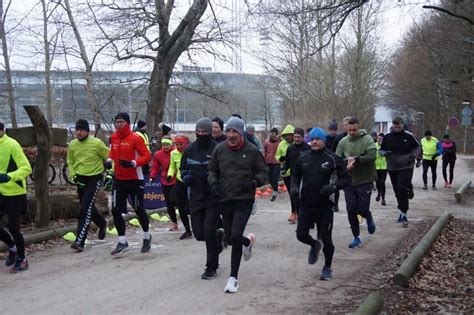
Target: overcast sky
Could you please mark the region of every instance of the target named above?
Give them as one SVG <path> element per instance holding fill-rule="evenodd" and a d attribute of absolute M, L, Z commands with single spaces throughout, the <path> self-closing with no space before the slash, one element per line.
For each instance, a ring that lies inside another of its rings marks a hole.
<path fill-rule="evenodd" d="M 422 1 L 410 0 L 385 0 L 384 5 L 382 9 L 380 23 L 380 34 L 382 41 L 387 49 L 385 50 L 387 54 L 391 53 L 399 44 L 405 34 L 414 21 L 418 20 L 425 14 L 429 14 L 426 9 L 422 9 L 422 5 L 427 4 L 436 4 L 438 0 L 426 0 Z M 257 59 L 246 53 L 245 48 L 242 53 L 242 68 L 244 73 L 262 73 L 261 62 Z M 214 71 L 229 72 L 233 71 L 232 65 L 205 58 L 197 58 L 199 66 L 208 67 L 212 67 Z M 40 1 L 36 0 L 13 0 L 12 5 L 12 9 L 18 12 L 24 12 Z M 36 68 L 41 64 L 40 60 L 37 64 L 28 62 L 24 62 L 25 57 L 19 58 L 12 58 L 12 69 L 27 69 Z M 255 40 L 259 35 L 246 33 L 246 37 L 241 40 L 247 45 L 253 41 L 255 45 L 259 45 Z M 116 65 L 112 68 L 100 70 L 125 70 L 130 69 L 129 65 L 119 66 Z M 135 68 L 141 70 L 147 70 L 147 66 Z M 20 47 L 13 47 L 12 55 L 15 55 L 15 50 Z M 56 64 L 54 68 L 61 68 L 61 64 Z M 75 2 L 81 0 L 71 0 L 71 5 Z"/>

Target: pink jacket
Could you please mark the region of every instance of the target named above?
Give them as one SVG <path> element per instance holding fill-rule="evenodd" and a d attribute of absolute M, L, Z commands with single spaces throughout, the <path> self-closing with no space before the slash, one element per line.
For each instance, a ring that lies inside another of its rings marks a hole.
<path fill-rule="evenodd" d="M 267 138 L 264 143 L 264 154 L 265 162 L 268 164 L 280 164 L 280 162 L 275 159 L 275 154 L 277 150 L 278 146 L 280 142 L 280 138 L 278 137 L 274 143 Z"/>

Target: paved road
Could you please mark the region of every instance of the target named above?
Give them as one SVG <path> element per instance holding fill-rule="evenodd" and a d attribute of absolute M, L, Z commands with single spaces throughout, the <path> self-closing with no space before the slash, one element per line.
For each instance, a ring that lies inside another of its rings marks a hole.
<path fill-rule="evenodd" d="M 346 247 L 352 237 L 344 210 L 336 214 L 333 234 L 336 250 L 333 264 L 334 278 L 330 281 L 318 281 L 323 258 L 315 265 L 307 265 L 308 247 L 298 242 L 295 236 L 295 226 L 287 223 L 289 201 L 286 195 L 282 195 L 273 203 L 263 199 L 258 199 L 258 213 L 251 218 L 247 231 L 255 233 L 257 240 L 252 260 L 242 263 L 239 277 L 240 291 L 232 295 L 223 292 L 230 270 L 230 249 L 226 249 L 221 256 L 219 276 L 212 280 L 206 281 L 199 279 L 205 264 L 205 248 L 204 243 L 191 240 L 180 241 L 178 233 L 167 232 L 165 226 L 154 223 L 152 229 L 154 244 L 151 253 L 143 254 L 139 253 L 140 234 L 129 226 L 128 235 L 134 245 L 124 258 L 113 259 L 109 254 L 114 245 L 115 238 L 107 237 L 105 241 L 93 240 L 93 245 L 81 254 L 73 253 L 65 242 L 54 248 L 35 252 L 29 255 L 30 269 L 23 273 L 12 275 L 5 272 L 0 273 L 0 314 L 32 313 L 37 314 L 95 314 L 104 313 L 127 314 L 131 313 L 212 314 L 303 313 L 328 313 L 332 304 L 338 304 L 345 296 L 348 287 L 357 285 L 356 276 L 376 264 L 379 259 L 396 254 L 390 250 L 426 217 L 439 215 L 447 210 L 454 211 L 457 216 L 473 219 L 472 199 L 462 205 L 454 203 L 453 190 L 421 191 L 420 169 L 415 172 L 415 198 L 410 216 L 411 226 L 406 230 L 393 222 L 398 216 L 389 180 L 388 187 L 387 207 L 382 207 L 374 202 L 373 211 L 377 227 L 377 234 L 369 236 L 364 226 L 361 235 L 364 246 L 355 250 Z M 457 166 L 458 176 L 456 186 L 460 185 L 462 180 L 473 177 L 473 171 L 464 160 L 459 160 Z"/>

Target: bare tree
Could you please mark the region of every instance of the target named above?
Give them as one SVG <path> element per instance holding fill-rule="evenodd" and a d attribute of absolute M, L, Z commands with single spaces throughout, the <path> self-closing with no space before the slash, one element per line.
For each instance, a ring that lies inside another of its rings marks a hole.
<path fill-rule="evenodd" d="M 7 83 L 7 100 L 10 110 L 10 114 L 12 126 L 15 128 L 17 127 L 17 121 L 15 105 L 14 98 L 14 92 L 11 72 L 9 51 L 8 47 L 7 38 L 7 32 L 5 27 L 8 11 L 11 4 L 11 0 L 10 0 L 4 9 L 4 1 L 0 0 L 0 36 L 2 43 L 2 52 L 4 60 L 5 72 Z"/>

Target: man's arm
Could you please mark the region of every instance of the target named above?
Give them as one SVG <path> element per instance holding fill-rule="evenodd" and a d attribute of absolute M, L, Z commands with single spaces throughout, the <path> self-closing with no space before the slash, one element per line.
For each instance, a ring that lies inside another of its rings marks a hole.
<path fill-rule="evenodd" d="M 373 163 L 376 159 L 376 149 L 375 142 L 373 142 L 371 138 L 370 141 L 367 141 L 366 149 L 365 149 L 364 153 L 357 157 L 356 158 L 356 163 L 363 164 Z"/>
<path fill-rule="evenodd" d="M 347 166 L 346 168 L 345 164 L 341 158 L 335 155 L 337 180 L 335 184 L 337 190 L 338 189 L 339 190 L 344 188 L 351 184 L 352 180 L 352 178 L 348 171 L 347 170 Z"/>
<path fill-rule="evenodd" d="M 74 152 L 74 145 L 72 141 L 69 145 L 67 152 L 67 164 L 70 178 L 74 178 L 76 174 L 75 169 L 75 164 L 74 155 L 73 150 Z"/>
<path fill-rule="evenodd" d="M 12 152 L 12 156 L 14 161 L 17 166 L 17 169 L 11 172 L 6 173 L 10 178 L 10 180 L 15 181 L 22 180 L 32 173 L 32 171 L 31 166 L 23 151 L 23 150 L 19 144 L 15 142 L 13 145 Z"/>
<path fill-rule="evenodd" d="M 291 195 L 295 195 L 299 194 L 299 189 L 302 178 L 301 161 L 301 154 L 297 159 L 295 167 L 291 170 L 291 186 L 290 184 L 291 189 L 290 193 Z"/>
<path fill-rule="evenodd" d="M 102 140 L 98 139 L 96 147 L 97 153 L 101 158 L 105 160 L 109 155 L 109 149 Z"/>
<path fill-rule="evenodd" d="M 220 173 L 219 169 L 218 152 L 217 147 L 213 150 L 211 158 L 208 164 L 208 183 L 210 187 L 212 187 L 217 184 L 218 184 Z"/>
<path fill-rule="evenodd" d="M 135 159 L 137 166 L 143 166 L 147 164 L 148 164 L 151 159 L 151 154 L 147 147 L 146 146 L 143 139 L 137 135 L 137 139 L 139 139 L 136 143 L 136 150 L 139 154 L 139 157 Z"/>
<path fill-rule="evenodd" d="M 259 151 L 258 154 L 255 154 L 255 174 L 254 178 L 257 182 L 257 187 L 259 187 L 265 184 L 268 180 L 268 168 L 261 153 Z"/>

